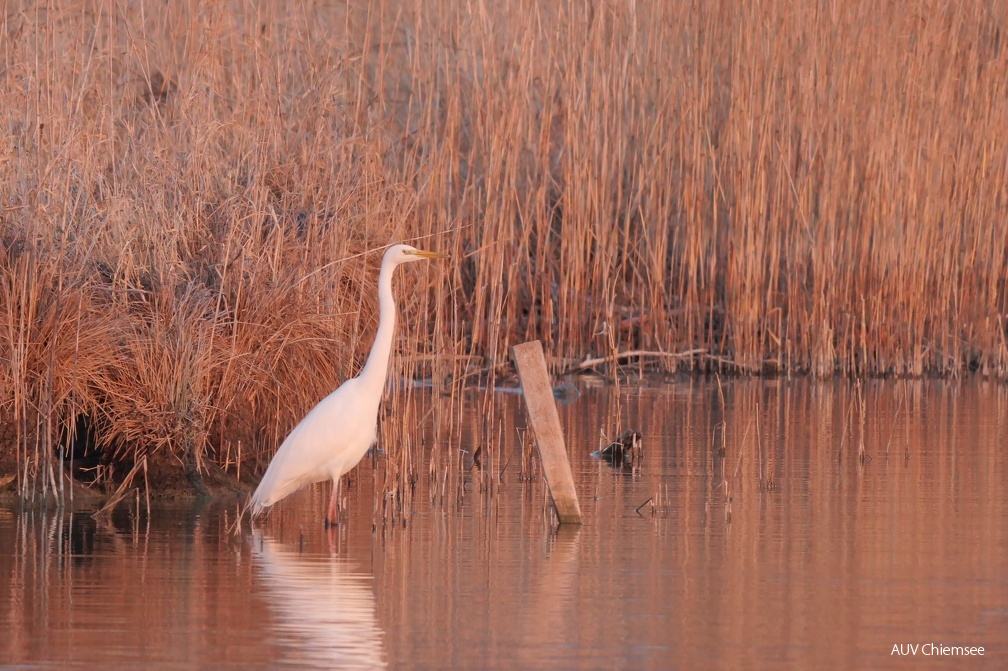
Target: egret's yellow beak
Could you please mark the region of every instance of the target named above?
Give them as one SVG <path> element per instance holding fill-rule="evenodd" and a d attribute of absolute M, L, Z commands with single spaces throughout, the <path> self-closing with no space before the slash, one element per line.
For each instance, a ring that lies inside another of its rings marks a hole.
<path fill-rule="evenodd" d="M 418 256 L 423 258 L 432 259 L 437 259 L 450 258 L 450 256 L 446 254 L 441 253 L 422 250 L 411 250 L 406 252 L 406 254 L 411 255 Z"/>

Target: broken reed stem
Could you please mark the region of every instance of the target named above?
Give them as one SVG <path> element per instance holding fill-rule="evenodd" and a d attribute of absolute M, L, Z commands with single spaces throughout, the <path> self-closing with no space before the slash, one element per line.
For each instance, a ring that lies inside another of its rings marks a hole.
<path fill-rule="evenodd" d="M 129 492 L 129 488 L 137 472 L 143 468 L 145 484 L 148 482 L 147 477 L 147 460 L 146 455 L 139 459 L 123 480 L 117 489 L 99 509 L 93 513 L 94 518 L 109 514 L 119 502 L 123 500 Z M 148 496 L 147 506 L 150 511 L 149 496 Z"/>
<path fill-rule="evenodd" d="M 885 453 L 886 459 L 888 458 L 890 445 L 903 404 L 906 400 L 905 387 L 904 388 L 904 394 L 900 396 L 900 400 L 895 411 L 892 424 L 887 441 Z M 901 387 L 897 385 L 897 393 Z"/>
<path fill-rule="evenodd" d="M 706 350 L 699 348 L 678 352 L 663 352 L 657 351 L 635 350 L 620 352 L 614 352 L 611 356 L 588 358 L 574 364 L 570 364 L 559 373 L 567 374 L 589 370 L 606 363 L 613 363 L 635 358 L 642 361 L 648 359 L 672 359 L 687 360 L 697 357 L 701 357 L 706 354 Z"/>

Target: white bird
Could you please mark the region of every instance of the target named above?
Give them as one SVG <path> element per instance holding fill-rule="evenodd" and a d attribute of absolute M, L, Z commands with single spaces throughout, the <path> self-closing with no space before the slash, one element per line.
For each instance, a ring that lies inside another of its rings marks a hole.
<path fill-rule="evenodd" d="M 289 434 L 275 454 L 249 503 L 253 517 L 290 494 L 309 484 L 329 479 L 334 483 L 326 520 L 327 525 L 336 524 L 339 479 L 357 464 L 376 440 L 378 410 L 386 379 L 396 319 L 396 306 L 392 288 L 392 278 L 395 268 L 403 263 L 438 258 L 448 258 L 445 254 L 419 250 L 403 243 L 388 248 L 384 255 L 378 281 L 379 323 L 374 343 L 367 360 L 359 375 L 346 381 L 316 405 Z"/>

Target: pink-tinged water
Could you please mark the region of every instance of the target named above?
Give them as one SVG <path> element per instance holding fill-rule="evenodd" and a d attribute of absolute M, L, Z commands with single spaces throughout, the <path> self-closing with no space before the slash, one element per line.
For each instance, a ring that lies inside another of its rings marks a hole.
<path fill-rule="evenodd" d="M 439 484 L 430 478 L 430 439 L 409 456 L 420 474 L 405 524 L 381 525 L 382 457 L 365 459 L 347 492 L 347 520 L 331 533 L 320 524 L 328 494 L 323 487 L 291 497 L 264 523 L 235 535 L 228 532 L 237 503 L 225 501 L 146 509 L 126 505 L 104 522 L 79 514 L 0 509 L 0 664 L 18 668 L 534 668 L 825 669 L 1008 668 L 1008 389 L 983 382 L 872 382 L 860 392 L 847 383 L 723 381 L 724 406 L 716 383 L 696 380 L 624 389 L 618 398 L 607 386 L 580 379 L 581 398 L 560 408 L 586 522 L 554 531 L 545 516 L 542 479 L 520 479 L 519 439 L 525 419 L 518 395 L 472 396 L 454 444 L 433 460 L 456 470 Z M 591 456 L 604 432 L 616 432 L 616 417 L 644 434 L 644 456 L 637 472 L 619 471 Z M 984 647 L 984 656 L 961 657 L 926 655 L 926 644 Z M 445 459 L 445 452 L 484 445 L 484 476 L 465 459 Z"/>

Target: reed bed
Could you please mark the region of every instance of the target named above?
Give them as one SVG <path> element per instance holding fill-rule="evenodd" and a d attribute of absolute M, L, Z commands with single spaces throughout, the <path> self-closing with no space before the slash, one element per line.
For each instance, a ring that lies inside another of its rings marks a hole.
<path fill-rule="evenodd" d="M 321 2 L 69 2 L 53 8 L 14 0 L 0 15 L 0 459 L 26 495 L 61 490 L 65 460 L 52 458 L 81 414 L 88 417 L 110 481 L 121 480 L 143 458 L 157 481 L 201 482 L 217 469 L 248 483 L 299 416 L 362 363 L 375 327 L 377 251 L 397 239 L 453 254 L 451 263 L 401 273 L 400 344 L 394 377 L 429 377 L 437 393 L 455 398 L 475 374 L 493 381 L 507 366 L 510 345 L 540 337 L 560 373 L 589 358 L 656 369 L 825 375 L 1008 375 L 1008 95 L 1007 6 L 997 3 L 740 3 L 542 2 L 458 3 L 440 0 Z M 423 409 L 403 385 L 391 406 L 414 418 L 438 414 L 438 436 L 459 435 L 458 401 Z M 430 466 L 408 440 L 395 448 L 398 487 Z"/>

